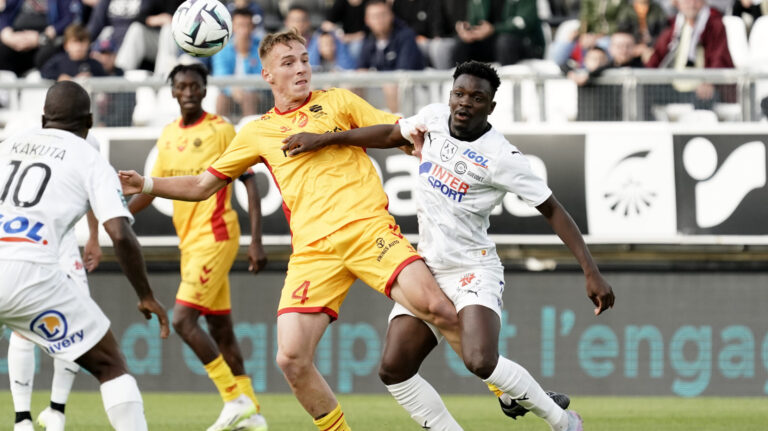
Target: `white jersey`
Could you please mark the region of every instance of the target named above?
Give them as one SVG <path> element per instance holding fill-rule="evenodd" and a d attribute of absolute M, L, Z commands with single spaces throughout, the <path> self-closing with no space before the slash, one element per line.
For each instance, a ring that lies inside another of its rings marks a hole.
<path fill-rule="evenodd" d="M 465 142 L 451 136 L 449 128 L 450 109 L 446 104 L 431 104 L 421 109 L 417 115 L 399 121 L 403 137 L 410 140 L 410 133 L 418 125 L 425 125 L 428 131 L 425 140 L 418 172 L 419 176 L 415 194 L 418 208 L 419 240 L 417 249 L 431 269 L 436 270 L 464 267 L 502 267 L 494 244 L 488 236 L 489 218 L 491 212 L 502 200 L 507 192 L 515 193 L 531 206 L 537 206 L 544 202 L 552 193 L 544 181 L 533 173 L 525 156 L 500 133 L 492 128 L 475 141 Z"/>
<path fill-rule="evenodd" d="M 76 221 L 80 219 L 90 207 L 101 222 L 118 217 L 126 217 L 133 220 L 123 198 L 120 184 L 115 171 L 96 149 L 84 140 L 69 132 L 55 129 L 33 129 L 13 136 L 0 143 L 0 255 L 3 259 L 29 261 L 46 264 L 58 264 L 64 250 L 60 250 L 62 238 L 71 231 Z"/>

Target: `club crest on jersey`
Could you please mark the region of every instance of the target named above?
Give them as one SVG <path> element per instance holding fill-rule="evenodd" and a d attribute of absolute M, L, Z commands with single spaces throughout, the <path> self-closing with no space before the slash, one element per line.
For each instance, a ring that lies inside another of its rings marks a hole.
<path fill-rule="evenodd" d="M 25 217 L 19 216 L 9 219 L 5 219 L 5 215 L 0 214 L 0 242 L 24 242 L 47 245 L 48 241 L 41 236 L 40 231 L 46 226 L 41 222 L 34 222 Z"/>
<path fill-rule="evenodd" d="M 483 156 L 475 151 L 470 149 L 466 149 L 462 154 L 463 157 L 468 160 L 474 165 L 483 168 L 488 169 L 488 159 Z"/>
<path fill-rule="evenodd" d="M 56 310 L 48 310 L 37 315 L 32 321 L 30 325 L 30 330 L 41 337 L 50 342 L 54 342 L 64 339 L 67 335 L 68 326 L 67 321 L 63 314 Z"/>
<path fill-rule="evenodd" d="M 427 174 L 427 180 L 432 189 L 438 191 L 448 198 L 457 202 L 461 202 L 471 186 L 452 174 L 449 170 L 444 168 L 439 165 L 428 162 L 424 162 L 419 167 L 419 175 Z"/>
<path fill-rule="evenodd" d="M 293 123 L 297 125 L 300 129 L 306 126 L 308 122 L 308 117 L 306 113 L 302 112 L 298 112 L 296 116 L 293 119 Z"/>
<path fill-rule="evenodd" d="M 442 161 L 447 162 L 455 155 L 458 149 L 457 145 L 447 140 L 446 140 L 441 148 L 440 152 L 440 156 Z"/>

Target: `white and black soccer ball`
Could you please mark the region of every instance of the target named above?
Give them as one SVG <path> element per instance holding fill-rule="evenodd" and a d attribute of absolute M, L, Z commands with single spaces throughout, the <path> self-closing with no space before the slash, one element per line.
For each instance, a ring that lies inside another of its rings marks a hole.
<path fill-rule="evenodd" d="M 229 41 L 232 31 L 231 17 L 225 5 L 217 0 L 187 0 L 176 9 L 172 19 L 172 33 L 175 41 L 181 49 L 192 56 L 201 57 L 211 56 L 221 50 Z"/>

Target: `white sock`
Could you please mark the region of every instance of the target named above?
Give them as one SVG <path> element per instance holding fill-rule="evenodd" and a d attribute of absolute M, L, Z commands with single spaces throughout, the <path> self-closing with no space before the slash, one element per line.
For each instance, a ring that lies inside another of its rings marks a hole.
<path fill-rule="evenodd" d="M 35 366 L 34 351 L 35 344 L 13 332 L 10 337 L 8 348 L 8 373 L 11 392 L 14 404 L 14 408 L 16 412 L 30 411 L 31 405 L 31 399 L 34 380 L 34 370 Z"/>
<path fill-rule="evenodd" d="M 548 422 L 553 431 L 565 431 L 568 426 L 568 417 L 564 410 L 557 405 L 545 392 L 541 387 L 523 367 L 516 363 L 500 356 L 497 365 L 492 374 L 484 381 L 494 385 L 514 399 L 522 406 Z"/>
<path fill-rule="evenodd" d="M 54 358 L 54 371 L 51 390 L 51 402 L 61 404 L 66 404 L 67 400 L 72 388 L 76 375 L 80 368 L 78 364 L 62 359 Z"/>
<path fill-rule="evenodd" d="M 462 429 L 448 411 L 436 390 L 425 380 L 418 373 L 411 378 L 401 383 L 386 386 L 389 391 L 400 405 L 404 408 L 419 425 L 425 428 L 428 426 L 430 430 L 443 431 L 461 431 Z"/>
<path fill-rule="evenodd" d="M 114 429 L 118 431 L 147 431 L 147 424 L 144 415 L 142 398 L 135 380 L 132 376 L 125 374 L 101 384 L 100 388 L 105 411 Z"/>

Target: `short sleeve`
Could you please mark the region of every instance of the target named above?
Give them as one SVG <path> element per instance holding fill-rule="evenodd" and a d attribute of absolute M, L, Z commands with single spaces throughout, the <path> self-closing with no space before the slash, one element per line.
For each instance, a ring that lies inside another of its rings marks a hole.
<path fill-rule="evenodd" d="M 398 124 L 399 124 L 401 133 L 404 139 L 408 140 L 409 142 L 413 143 L 413 138 L 412 140 L 411 134 L 415 129 L 419 125 L 426 125 L 426 117 L 428 106 L 421 109 L 416 115 L 410 117 L 404 118 L 399 120 Z"/>
<path fill-rule="evenodd" d="M 335 89 L 342 95 L 341 102 L 340 111 L 346 112 L 350 124 L 353 128 L 357 128 L 383 124 L 393 124 L 397 122 L 400 116 L 382 111 L 375 108 L 366 101 L 349 90 L 341 89 Z"/>
<path fill-rule="evenodd" d="M 231 143 L 224 152 L 208 169 L 209 172 L 221 179 L 229 182 L 240 176 L 252 166 L 261 161 L 260 155 L 258 149 L 258 143 L 253 141 L 259 140 L 256 131 L 257 120 L 248 124 L 238 133 L 234 137 Z"/>
<path fill-rule="evenodd" d="M 507 145 L 503 153 L 498 159 L 492 180 L 494 185 L 499 188 L 515 194 L 533 208 L 543 203 L 552 193 L 545 181 L 534 173 L 531 168 L 530 164 L 525 156 L 511 145 Z"/>
<path fill-rule="evenodd" d="M 129 210 L 123 195 L 121 186 L 116 172 L 102 156 L 96 156 L 92 165 L 93 169 L 87 184 L 87 191 L 89 203 L 96 217 L 102 225 L 105 221 L 115 218 L 126 217 L 132 224 L 134 219 Z"/>
<path fill-rule="evenodd" d="M 150 176 L 155 177 L 163 177 L 163 164 L 162 162 L 163 156 L 158 147 L 157 155 L 151 171 Z"/>

